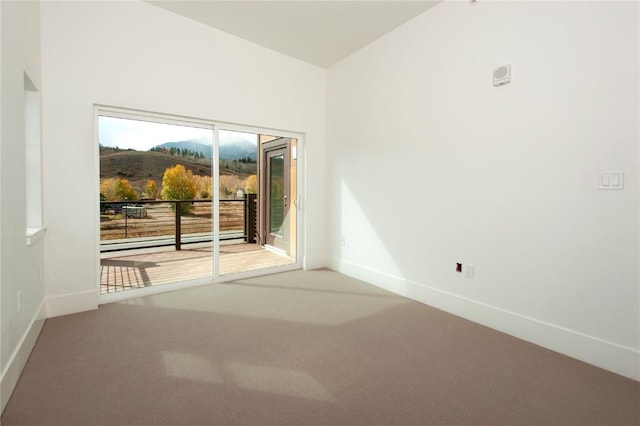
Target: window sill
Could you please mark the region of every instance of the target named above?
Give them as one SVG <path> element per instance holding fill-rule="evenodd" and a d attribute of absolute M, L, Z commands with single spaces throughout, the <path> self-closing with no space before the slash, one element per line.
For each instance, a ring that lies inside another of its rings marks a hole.
<path fill-rule="evenodd" d="M 38 241 L 43 238 L 44 234 L 45 234 L 46 228 L 42 227 L 33 227 L 31 228 L 27 228 L 26 231 L 26 242 L 27 246 L 30 246 L 34 244 Z"/>

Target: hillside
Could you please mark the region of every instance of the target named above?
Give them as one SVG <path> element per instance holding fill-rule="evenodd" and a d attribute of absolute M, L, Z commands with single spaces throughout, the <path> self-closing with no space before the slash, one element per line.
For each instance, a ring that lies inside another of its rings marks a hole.
<path fill-rule="evenodd" d="M 158 145 L 153 148 L 164 148 L 168 149 L 175 148 L 179 150 L 186 149 L 194 152 L 203 154 L 207 158 L 212 158 L 212 148 L 211 144 L 202 143 L 196 140 L 186 140 L 188 141 L 169 142 Z"/>
<path fill-rule="evenodd" d="M 152 178 L 160 188 L 165 170 L 178 164 L 182 164 L 186 169 L 191 170 L 194 175 L 211 176 L 211 159 L 203 159 L 195 160 L 151 151 L 117 150 L 109 148 L 100 148 L 100 178 L 126 178 L 136 190 L 143 191 L 148 180 Z M 220 175 L 234 175 L 244 178 L 255 173 L 255 164 L 249 164 L 235 163 L 231 161 L 223 161 L 220 167 Z"/>
<path fill-rule="evenodd" d="M 219 148 L 219 156 L 221 160 L 238 160 L 248 158 L 255 162 L 257 158 L 257 149 L 256 144 L 242 137 L 237 136 L 235 137 L 227 137 L 226 140 L 222 141 Z M 158 145 L 153 148 L 164 148 L 169 149 L 174 148 L 179 150 L 186 149 L 194 152 L 203 154 L 207 158 L 212 158 L 212 148 L 211 144 L 206 144 L 196 140 L 186 140 L 188 141 L 169 142 Z"/>

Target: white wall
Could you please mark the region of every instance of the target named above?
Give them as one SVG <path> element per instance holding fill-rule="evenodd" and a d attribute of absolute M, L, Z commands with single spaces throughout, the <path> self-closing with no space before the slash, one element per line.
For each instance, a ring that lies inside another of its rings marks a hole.
<path fill-rule="evenodd" d="M 44 97 L 45 214 L 48 230 L 46 253 L 47 298 L 50 316 L 95 308 L 97 304 L 96 247 L 97 196 L 95 182 L 97 176 L 93 116 L 94 103 L 306 133 L 308 165 L 307 170 L 306 206 L 308 217 L 306 232 L 305 264 L 309 267 L 324 265 L 324 162 L 326 71 L 247 42 L 143 2 L 43 2 L 42 7 L 42 38 L 43 82 L 47 88 Z"/>
<path fill-rule="evenodd" d="M 39 4 L 34 2 L 0 2 L 1 36 L 0 133 L 0 227 L 1 231 L 0 270 L 1 327 L 0 358 L 1 378 L 0 399 L 3 410 L 44 321 L 44 285 L 40 277 L 40 271 L 43 260 L 43 240 L 38 241 L 28 247 L 26 243 L 26 212 L 24 98 L 24 72 L 40 90 L 40 83 Z M 18 292 L 22 292 L 22 301 L 20 311 L 17 304 Z"/>
<path fill-rule="evenodd" d="M 332 195 L 330 206 L 329 264 L 334 268 L 468 318 L 619 373 L 640 380 L 639 199 L 639 11 L 637 2 L 492 2 L 480 0 L 474 6 L 468 2 L 444 2 L 329 69 L 328 78 L 328 193 Z M 598 172 L 624 171 L 624 191 L 597 191 Z M 494 89 L 491 70 L 500 64 L 512 64 L 513 83 Z M 473 279 L 454 272 L 456 261 L 476 265 Z"/>

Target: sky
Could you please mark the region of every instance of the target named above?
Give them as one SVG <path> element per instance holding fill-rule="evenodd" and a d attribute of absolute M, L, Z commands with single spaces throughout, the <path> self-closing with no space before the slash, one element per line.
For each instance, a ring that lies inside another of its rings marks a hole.
<path fill-rule="evenodd" d="M 206 144 L 211 144 L 213 136 L 211 130 L 194 127 L 176 125 L 103 116 L 99 116 L 98 128 L 99 132 L 99 144 L 108 147 L 117 147 L 121 149 L 131 149 L 145 151 L 158 145 L 168 142 L 175 142 L 194 139 Z M 220 144 L 224 145 L 232 140 L 241 137 L 257 144 L 257 134 L 220 130 Z"/>

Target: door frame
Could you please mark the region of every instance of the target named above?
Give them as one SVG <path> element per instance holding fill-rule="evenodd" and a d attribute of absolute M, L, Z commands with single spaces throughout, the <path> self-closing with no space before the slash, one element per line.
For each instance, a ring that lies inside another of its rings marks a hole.
<path fill-rule="evenodd" d="M 270 167 L 269 160 L 274 152 L 282 152 L 283 160 L 283 187 L 286 188 L 283 195 L 288 202 L 286 206 L 283 206 L 283 222 L 291 207 L 292 202 L 295 209 L 295 197 L 292 197 L 291 191 L 291 138 L 280 138 L 273 141 L 263 143 L 259 148 L 261 152 L 259 156 L 262 162 L 261 167 L 262 172 L 261 185 L 261 191 L 264 195 L 259 203 L 260 215 L 260 230 L 263 237 L 261 244 L 274 250 L 279 252 L 284 251 L 270 241 L 270 206 L 271 206 L 269 181 L 270 171 Z"/>
<path fill-rule="evenodd" d="M 276 135 L 297 140 L 296 151 L 297 162 L 296 187 L 295 205 L 297 218 L 296 225 L 296 261 L 292 264 L 223 275 L 219 275 L 218 262 L 220 246 L 218 237 L 219 233 L 219 192 L 217 188 L 213 191 L 212 223 L 213 243 L 212 252 L 213 272 L 211 277 L 183 281 L 101 295 L 100 290 L 100 208 L 98 202 L 94 202 L 94 228 L 96 261 L 95 290 L 98 295 L 99 304 L 108 303 L 198 286 L 209 285 L 270 274 L 301 269 L 303 265 L 305 235 L 304 234 L 305 211 L 299 201 L 303 195 L 305 176 L 305 133 L 295 132 L 193 117 L 99 104 L 93 104 L 94 114 L 94 189 L 97 199 L 100 192 L 100 161 L 98 123 L 98 116 L 110 116 L 122 118 L 145 120 L 198 127 L 211 127 L 213 131 L 213 157 L 219 159 L 219 130 L 226 130 L 250 133 Z M 212 161 L 212 177 L 219 186 L 219 161 Z"/>

